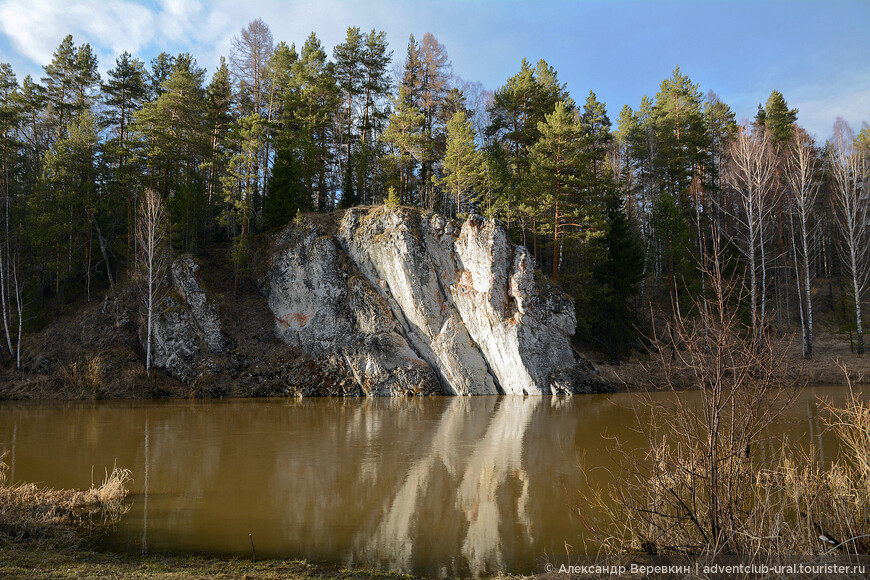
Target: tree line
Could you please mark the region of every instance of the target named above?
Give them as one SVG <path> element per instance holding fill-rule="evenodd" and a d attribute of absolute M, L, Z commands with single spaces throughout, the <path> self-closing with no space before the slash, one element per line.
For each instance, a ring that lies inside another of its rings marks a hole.
<path fill-rule="evenodd" d="M 519 71 L 493 92 L 453 74 L 446 48 L 431 34 L 410 38 L 403 56 L 395 57 L 383 32 L 352 27 L 330 56 L 314 32 L 300 46 L 275 41 L 267 24 L 258 18 L 234 37 L 230 53 L 209 76 L 192 55 L 161 53 L 148 63 L 124 52 L 102 79 L 93 48 L 65 37 L 39 80 L 27 76 L 19 83 L 9 64 L 0 64 L 0 141 L 2 149 L 2 211 L 0 227 L 0 312 L 3 326 L 2 349 L 20 364 L 21 329 L 49 317 L 66 303 L 132 278 L 141 253 L 142 201 L 150 191 L 162 205 L 166 248 L 171 253 L 229 247 L 237 292 L 244 276 L 255 234 L 286 223 L 300 212 L 323 212 L 386 201 L 436 210 L 458 218 L 473 212 L 500 218 L 516 241 L 529 247 L 539 267 L 575 297 L 582 338 L 616 357 L 633 341 L 641 305 L 649 298 L 678 305 L 707 290 L 699 267 L 715 241 L 732 253 L 748 293 L 746 312 L 754 330 L 799 319 L 806 355 L 812 355 L 812 278 L 847 280 L 859 353 L 863 348 L 860 302 L 870 282 L 867 182 L 868 128 L 855 135 L 844 121 L 838 120 L 833 141 L 818 145 L 797 123 L 797 111 L 775 90 L 753 119 L 739 126 L 730 107 L 711 92 L 705 95 L 679 68 L 635 109 L 624 105 L 614 127 L 603 104 L 591 90 L 582 105 L 575 102 L 554 68 L 544 61 L 520 63 Z"/>

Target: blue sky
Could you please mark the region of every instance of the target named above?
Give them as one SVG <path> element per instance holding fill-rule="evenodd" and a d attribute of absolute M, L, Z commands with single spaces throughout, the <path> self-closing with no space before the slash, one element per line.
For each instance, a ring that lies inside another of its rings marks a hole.
<path fill-rule="evenodd" d="M 523 57 L 534 63 L 542 58 L 555 67 L 576 101 L 582 102 L 593 89 L 614 121 L 624 103 L 636 108 L 644 94 L 655 95 L 660 82 L 678 65 L 705 92 L 713 90 L 736 111 L 738 119 L 749 118 L 774 88 L 783 92 L 790 106 L 800 108 L 798 122 L 821 139 L 826 139 L 837 116 L 842 116 L 857 129 L 870 118 L 870 0 L 761 0 L 747 1 L 539 0 L 531 3 L 512 0 L 316 0 L 310 1 L 250 0 L 121 0 L 0 0 L 0 61 L 10 62 L 20 78 L 29 73 L 38 78 L 63 36 L 72 33 L 77 44 L 88 42 L 97 49 L 103 71 L 113 65 L 115 56 L 126 49 L 147 62 L 160 51 L 190 52 L 212 72 L 220 56 L 228 54 L 231 39 L 249 21 L 260 16 L 271 28 L 276 41 L 301 44 L 312 30 L 329 50 L 343 39 L 347 26 L 385 30 L 396 60 L 402 60 L 410 33 L 419 38 L 431 31 L 446 48 L 456 74 L 494 90 L 516 72 Z"/>

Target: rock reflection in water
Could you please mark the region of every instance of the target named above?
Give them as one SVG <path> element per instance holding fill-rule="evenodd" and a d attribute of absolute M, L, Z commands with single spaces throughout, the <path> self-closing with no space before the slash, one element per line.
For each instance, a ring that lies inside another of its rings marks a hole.
<path fill-rule="evenodd" d="M 606 438 L 616 435 L 629 446 L 642 444 L 632 427 L 634 395 L 626 393 L 569 398 L 513 397 L 188 401 L 81 404 L 0 404 L 0 451 L 14 467 L 14 479 L 60 488 L 84 487 L 114 464 L 131 469 L 135 477 L 131 492 L 132 505 L 106 546 L 137 552 L 199 552 L 250 556 L 249 534 L 253 535 L 258 557 L 301 558 L 350 566 L 373 566 L 426 575 L 464 576 L 498 572 L 531 573 L 542 555 L 583 549 L 583 525 L 570 514 L 587 479 L 575 460 L 582 452 L 586 465 L 609 465 Z M 805 391 L 782 419 L 781 433 L 813 441 L 826 461 L 837 454 L 828 432 L 823 430 L 812 391 Z M 847 389 L 828 389 L 822 394 L 842 401 Z"/>
<path fill-rule="evenodd" d="M 516 503 L 518 516 L 531 540 L 531 527 L 525 508 L 528 497 L 528 482 L 522 463 L 522 440 L 535 408 L 541 403 L 541 398 L 508 397 L 500 400 L 487 425 L 479 420 L 481 415 L 469 412 L 469 398 L 459 398 L 450 400 L 429 443 L 427 451 L 414 461 L 394 495 L 385 502 L 384 513 L 373 534 L 368 530 L 361 530 L 360 535 L 366 539 L 356 545 L 362 545 L 366 554 L 393 569 L 410 570 L 415 545 L 409 539 L 417 536 L 413 527 L 430 525 L 421 515 L 420 501 L 431 491 L 433 471 L 442 466 L 449 476 L 455 500 L 441 506 L 445 512 L 455 508 L 466 524 L 460 549 L 472 574 L 503 568 L 499 527 L 502 518 L 496 495 L 508 477 L 515 477 L 521 482 L 523 491 Z"/>

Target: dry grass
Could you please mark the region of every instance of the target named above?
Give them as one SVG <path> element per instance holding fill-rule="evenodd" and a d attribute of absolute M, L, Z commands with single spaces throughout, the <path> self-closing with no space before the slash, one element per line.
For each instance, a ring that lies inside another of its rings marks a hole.
<path fill-rule="evenodd" d="M 7 482 L 7 467 L 0 456 L 0 538 L 13 542 L 43 541 L 62 546 L 74 546 L 91 534 L 115 523 L 126 510 L 124 499 L 128 493 L 127 485 L 131 478 L 130 470 L 115 467 L 111 473 L 107 472 L 101 485 L 84 490 L 58 490 L 39 487 L 30 483 L 13 484 Z"/>
<path fill-rule="evenodd" d="M 69 388 L 88 392 L 93 394 L 93 398 L 100 398 L 102 385 L 103 365 L 102 357 L 99 355 L 94 355 L 83 360 L 74 362 L 65 367 L 60 367 L 60 374 L 63 380 Z"/>
<path fill-rule="evenodd" d="M 862 555 L 870 555 L 870 403 L 863 401 L 853 389 L 844 407 L 835 407 L 829 403 L 825 403 L 827 414 L 826 423 L 835 433 L 840 443 L 840 457 L 828 467 L 820 466 L 811 452 L 796 461 L 784 458 L 775 472 L 761 476 L 756 484 L 758 489 L 775 489 L 780 504 L 778 518 L 782 522 L 776 531 L 781 541 L 787 539 L 789 548 L 798 553 L 823 555 L 832 553 Z"/>

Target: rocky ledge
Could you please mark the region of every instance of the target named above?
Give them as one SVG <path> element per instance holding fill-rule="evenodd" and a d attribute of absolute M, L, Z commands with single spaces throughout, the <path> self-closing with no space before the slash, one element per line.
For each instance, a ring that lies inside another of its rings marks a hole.
<path fill-rule="evenodd" d="M 499 222 L 472 215 L 461 225 L 438 214 L 407 208 L 353 208 L 334 220 L 300 218 L 264 238 L 255 259 L 254 282 L 269 306 L 268 324 L 290 353 L 292 372 L 252 372 L 246 362 L 245 368 L 233 368 L 234 378 L 253 387 L 265 380 L 271 383 L 267 392 L 380 396 L 445 394 L 452 395 L 500 394 L 539 395 L 586 393 L 609 389 L 607 383 L 599 378 L 596 368 L 576 354 L 569 343 L 577 322 L 572 299 L 536 274 L 528 250 L 511 243 Z M 199 282 L 197 266 L 190 256 L 181 256 L 172 266 L 172 290 L 160 303 L 154 330 L 155 364 L 183 382 L 223 374 L 215 360 L 232 360 L 239 339 L 222 330 L 221 315 Z M 310 382 L 297 371 L 312 368 Z M 299 388 L 299 380 L 313 384 Z"/>

